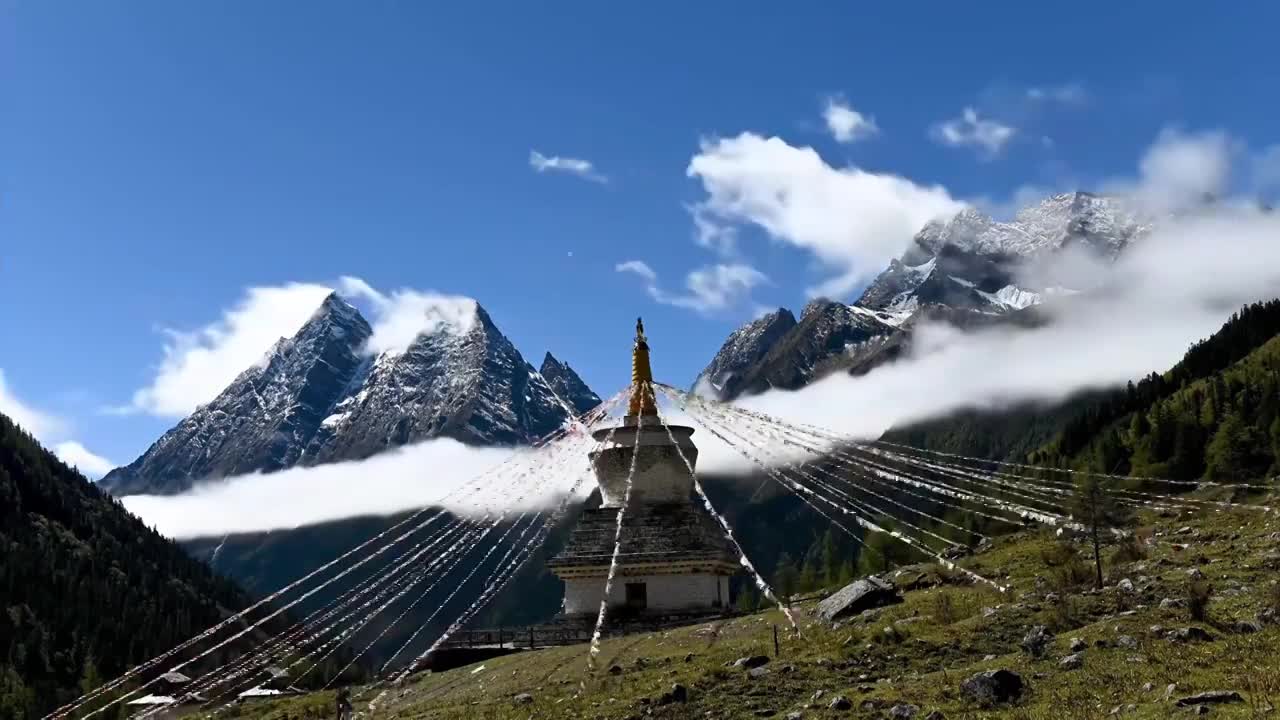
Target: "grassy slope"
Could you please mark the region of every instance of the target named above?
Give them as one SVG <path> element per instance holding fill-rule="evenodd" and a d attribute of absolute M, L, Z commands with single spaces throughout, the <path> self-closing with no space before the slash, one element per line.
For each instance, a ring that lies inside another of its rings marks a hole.
<path fill-rule="evenodd" d="M 1109 584 L 1128 576 L 1141 590 L 1132 597 L 1111 589 L 1095 594 L 1059 581 L 1043 559 L 1055 543 L 1049 535 L 1027 533 L 1000 538 L 992 549 L 967 561 L 972 568 L 1012 587 L 1005 596 L 985 586 L 954 584 L 907 592 L 905 603 L 835 628 L 812 619 L 812 603 L 797 605 L 804 639 L 783 635 L 781 657 L 774 658 L 764 679 L 752 679 L 724 664 L 746 654 L 772 654 L 772 626 L 787 627 L 779 611 L 766 612 L 726 622 L 605 641 L 600 666 L 621 665 L 622 674 L 585 677 L 586 648 L 578 646 L 518 654 L 444 673 L 419 676 L 385 694 L 372 718 L 586 718 L 676 717 L 753 717 L 758 711 L 803 712 L 805 717 L 882 717 L 895 702 L 914 703 L 925 713 L 938 708 L 949 718 L 1041 718 L 1059 720 L 1106 717 L 1115 706 L 1136 705 L 1125 717 L 1162 719 L 1176 712 L 1163 689 L 1177 682 L 1174 698 L 1196 691 L 1228 688 L 1243 693 L 1246 703 L 1215 707 L 1213 717 L 1264 717 L 1257 707 L 1280 704 L 1280 625 L 1252 635 L 1231 632 L 1231 621 L 1253 617 L 1276 589 L 1275 533 L 1280 527 L 1274 517 L 1246 510 L 1174 518 L 1144 517 L 1153 538 L 1147 558 L 1109 568 Z M 1030 686 L 1021 703 L 996 709 L 979 708 L 959 696 L 959 682 L 976 671 L 1001 667 L 1019 671 Z M 1158 608 L 1161 598 L 1185 596 L 1187 569 L 1198 566 L 1217 588 L 1208 623 L 1190 623 L 1186 610 Z M 236 715 L 275 719 L 326 716 L 332 712 L 332 694 L 320 694 L 237 709 Z M 1058 635 L 1046 659 L 1033 661 L 1018 650 L 1021 637 L 1033 624 L 1046 624 Z M 1200 624 L 1217 638 L 1208 644 L 1176 645 L 1152 635 L 1150 625 L 1171 627 Z M 1056 667 L 1073 635 L 1090 642 L 1083 669 L 1067 672 Z M 656 698 L 676 681 L 689 687 L 689 704 L 655 707 L 642 701 Z M 1138 649 L 1094 648 L 1094 639 L 1138 638 Z M 834 693 L 851 698 L 855 709 L 840 713 L 826 707 Z M 1039 575 L 1066 600 L 1047 603 L 1036 582 Z M 357 690 L 357 709 L 362 712 L 381 687 Z M 904 638 L 894 643 L 879 639 L 888 625 L 896 625 Z M 515 705 L 512 697 L 526 691 L 535 697 L 533 704 Z M 825 691 L 823 700 L 807 708 L 817 690 Z"/>

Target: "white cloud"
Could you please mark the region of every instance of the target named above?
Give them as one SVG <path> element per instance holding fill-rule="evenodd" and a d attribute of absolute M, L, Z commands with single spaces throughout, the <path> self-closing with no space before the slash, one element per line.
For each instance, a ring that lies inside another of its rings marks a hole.
<path fill-rule="evenodd" d="M 6 383 L 4 372 L 0 369 L 0 412 L 7 416 L 26 431 L 37 438 L 41 438 L 60 433 L 65 431 L 66 425 L 64 421 L 52 414 L 41 411 L 31 406 L 16 396 Z"/>
<path fill-rule="evenodd" d="M 377 290 L 360 278 L 342 277 L 339 282 L 344 295 L 367 300 L 373 308 L 372 334 L 364 349 L 371 354 L 404 352 L 419 335 L 436 332 L 444 328 L 459 334 L 467 333 L 477 321 L 477 302 L 471 298 L 405 289 L 395 290 L 389 296 Z"/>
<path fill-rule="evenodd" d="M 53 449 L 55 455 L 64 462 L 77 468 L 86 476 L 95 480 L 105 475 L 116 466 L 116 464 L 92 452 L 79 442 L 73 441 L 64 441 L 56 445 Z"/>
<path fill-rule="evenodd" d="M 1060 85 L 1032 87 L 1027 89 L 1026 94 L 1027 99 L 1038 102 L 1052 102 L 1067 105 L 1079 105 L 1085 103 L 1088 99 L 1088 93 L 1081 83 L 1065 83 Z"/>
<path fill-rule="evenodd" d="M 1163 213 L 1200 205 L 1206 196 L 1220 196 L 1227 191 L 1233 162 L 1241 147 L 1221 130 L 1187 133 L 1174 129 L 1165 129 L 1145 152 L 1139 161 L 1138 176 L 1134 179 L 1114 180 L 1104 183 L 1104 191 L 1128 195 L 1151 212 Z"/>
<path fill-rule="evenodd" d="M 559 156 L 546 156 L 536 150 L 530 150 L 529 164 L 537 173 L 552 172 L 560 172 L 570 174 L 594 182 L 603 184 L 609 182 L 607 177 L 597 172 L 592 163 L 584 159 Z"/>
<path fill-rule="evenodd" d="M 293 336 L 312 315 L 323 300 L 332 290 L 323 284 L 291 283 L 283 286 L 251 287 L 235 306 L 225 311 L 220 319 L 194 331 L 165 330 L 168 340 L 163 349 L 164 357 L 150 384 L 134 393 L 132 401 L 125 411 L 140 411 L 163 417 L 183 417 L 215 397 L 242 371 L 260 361 L 277 340 Z"/>
<path fill-rule="evenodd" d="M 930 135 L 934 140 L 950 147 L 971 147 L 977 149 L 984 158 L 992 158 L 999 154 L 1007 144 L 1016 134 L 1016 128 L 988 118 L 981 118 L 973 107 L 965 107 L 960 118 L 954 118 L 937 124 L 931 128 Z"/>
<path fill-rule="evenodd" d="M 657 279 L 657 274 L 648 264 L 640 260 L 628 260 L 615 266 L 615 272 L 632 273 L 640 277 L 648 285 L 652 285 L 656 283 Z"/>
<path fill-rule="evenodd" d="M 855 167 L 838 169 L 828 165 L 812 147 L 793 147 L 780 138 L 743 133 L 736 137 L 705 141 L 688 166 L 687 176 L 700 180 L 708 197 L 696 207 L 707 217 L 723 223 L 753 224 L 765 230 L 772 238 L 811 252 L 836 274 L 808 291 L 813 295 L 843 296 L 880 270 L 907 247 L 912 237 L 929 220 L 957 212 L 964 206 L 939 186 L 925 187 L 900 177 L 867 172 Z"/>
<path fill-rule="evenodd" d="M 380 454 L 365 460 L 295 468 L 268 474 L 251 474 L 203 484 L 177 496 L 129 496 L 122 498 L 125 507 L 168 536 L 176 539 L 293 528 L 347 517 L 388 515 L 434 503 L 510 457 L 512 449 L 470 447 L 449 439 L 435 439 Z M 481 493 L 451 499 L 447 505 L 456 512 L 479 514 L 491 509 L 522 509 L 539 506 L 566 490 L 577 472 L 584 472 L 585 446 L 582 455 L 539 480 L 560 485 L 531 489 L 533 478 L 513 475 L 507 481 L 481 488 Z M 518 451 L 526 457 L 518 463 L 546 462 L 553 449 Z M 520 478 L 524 485 L 510 484 Z"/>
<path fill-rule="evenodd" d="M 638 260 L 629 260 L 615 266 L 615 271 L 634 274 L 641 278 L 649 295 L 659 303 L 690 309 L 704 314 L 731 308 L 748 297 L 752 289 L 768 282 L 768 278 L 753 267 L 739 263 L 710 265 L 690 272 L 686 277 L 686 294 L 672 294 L 660 288 L 656 272 L 645 262 Z"/>
<path fill-rule="evenodd" d="M 854 109 L 846 101 L 836 98 L 829 98 L 823 112 L 824 119 L 831 134 L 840 143 L 851 143 L 870 138 L 878 134 L 879 129 L 874 119 L 866 116 Z"/>
<path fill-rule="evenodd" d="M 70 430 L 69 423 L 55 415 L 35 408 L 19 399 L 6 385 L 4 373 L 0 369 L 0 413 L 4 414 L 47 447 L 53 441 L 52 449 L 55 455 L 67 463 L 77 467 L 88 477 L 96 480 L 115 466 L 111 462 L 93 453 L 78 441 L 64 439 Z"/>
<path fill-rule="evenodd" d="M 731 257 L 737 254 L 737 231 L 735 226 L 718 221 L 703 207 L 694 205 L 689 208 L 694 222 L 695 232 L 695 238 L 698 245 L 712 250 L 725 257 Z"/>
<path fill-rule="evenodd" d="M 597 487 L 585 461 L 596 444 L 585 435 L 575 435 L 539 449 L 477 448 L 448 439 L 435 439 L 389 451 L 364 460 L 295 468 L 268 474 L 251 474 L 203 484 L 177 496 L 138 495 L 121 498 L 125 507 L 166 536 L 179 539 L 287 529 L 358 516 L 384 516 L 437 504 L 455 513 L 476 517 L 488 513 L 546 508 L 565 496 L 577 480 L 583 481 L 577 490 L 581 499 Z M 713 472 L 744 472 L 752 467 L 732 449 L 709 436 L 699 438 L 700 462 Z M 689 419 L 662 404 L 671 422 L 689 425 Z M 617 416 L 595 427 L 617 424 Z"/>

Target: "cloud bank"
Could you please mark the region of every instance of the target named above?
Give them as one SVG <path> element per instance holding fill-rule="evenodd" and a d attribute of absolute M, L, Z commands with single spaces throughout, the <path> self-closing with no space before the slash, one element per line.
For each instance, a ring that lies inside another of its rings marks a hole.
<path fill-rule="evenodd" d="M 384 453 L 366 460 L 296 468 L 268 474 L 252 474 L 204 484 L 178 496 L 128 496 L 121 499 L 125 507 L 166 535 L 178 539 L 291 528 L 350 517 L 388 515 L 433 504 L 513 456 L 510 449 L 478 449 L 447 439 L 436 439 Z M 585 463 L 580 460 L 551 477 L 539 478 L 550 484 L 541 492 L 531 494 L 522 502 L 515 502 L 522 488 L 501 485 L 498 480 L 512 481 L 515 476 L 494 477 L 494 485 L 447 505 L 456 512 L 475 516 L 505 508 L 517 511 L 539 507 L 572 485 L 574 470 L 585 472 Z M 545 462 L 549 450 L 520 450 L 520 463 Z"/>

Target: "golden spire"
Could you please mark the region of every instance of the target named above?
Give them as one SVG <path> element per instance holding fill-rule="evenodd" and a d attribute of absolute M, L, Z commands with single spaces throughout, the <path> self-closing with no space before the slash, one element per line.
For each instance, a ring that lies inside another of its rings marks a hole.
<path fill-rule="evenodd" d="M 636 336 L 633 349 L 632 380 L 632 392 L 629 404 L 628 416 L 657 416 L 657 411 L 652 384 L 653 378 L 650 364 L 649 351 L 641 319 L 637 317 L 636 330 Z"/>

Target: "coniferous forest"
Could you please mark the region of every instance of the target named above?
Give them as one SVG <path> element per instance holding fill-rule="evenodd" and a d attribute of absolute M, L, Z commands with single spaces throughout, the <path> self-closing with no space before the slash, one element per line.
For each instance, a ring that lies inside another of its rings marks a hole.
<path fill-rule="evenodd" d="M 1073 467 L 1123 475 L 1166 477 L 1179 480 L 1250 481 L 1280 472 L 1280 315 L 1280 299 L 1244 306 L 1210 337 L 1192 345 L 1179 363 L 1165 373 L 1154 373 L 1121 389 L 1083 394 L 1056 404 L 1021 407 L 996 411 L 965 411 L 946 418 L 889 431 L 888 439 L 930 449 L 994 459 Z"/>
<path fill-rule="evenodd" d="M 144 524 L 72 468 L 61 462 L 9 419 L 0 414 L 0 667 L 0 720 L 38 717 L 87 690 L 174 646 L 225 617 L 228 610 L 245 606 L 246 598 L 239 590 Z"/>
<path fill-rule="evenodd" d="M 1067 423 L 1056 439 L 1027 457 L 1034 463 L 1072 466 L 1107 473 L 1229 483 L 1256 482 L 1280 470 L 1280 299 L 1248 306 L 1233 315 L 1215 335 L 1192 346 L 1181 362 L 1164 374 L 1154 374 L 1113 393 Z"/>

